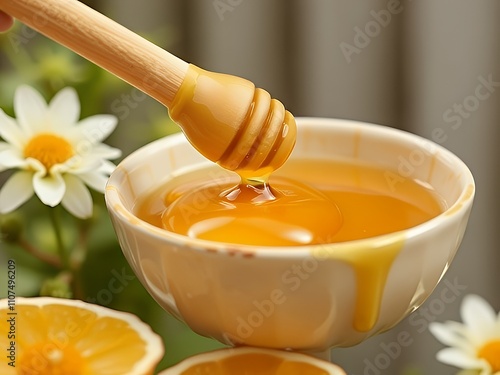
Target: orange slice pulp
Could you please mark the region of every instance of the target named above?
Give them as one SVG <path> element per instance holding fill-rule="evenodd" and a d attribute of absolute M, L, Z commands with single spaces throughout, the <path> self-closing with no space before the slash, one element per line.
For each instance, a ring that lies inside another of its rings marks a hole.
<path fill-rule="evenodd" d="M 277 350 L 247 347 L 239 347 L 219 350 L 201 354 L 191 357 L 181 362 L 175 366 L 160 373 L 159 375 L 346 375 L 344 371 L 336 365 L 305 354 Z"/>
<path fill-rule="evenodd" d="M 152 375 L 164 352 L 163 342 L 160 337 L 134 315 L 79 301 L 45 297 L 33 298 L 23 298 L 17 297 L 14 304 L 6 299 L 0 300 L 0 332 L 6 332 L 0 336 L 0 347 L 9 348 L 7 356 L 2 356 L 0 363 L 0 374 L 5 375 Z"/>

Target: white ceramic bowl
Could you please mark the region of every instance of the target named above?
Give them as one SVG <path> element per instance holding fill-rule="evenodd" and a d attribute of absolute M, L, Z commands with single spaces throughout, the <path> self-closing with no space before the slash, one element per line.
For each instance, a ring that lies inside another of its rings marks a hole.
<path fill-rule="evenodd" d="M 474 195 L 474 180 L 467 166 L 449 151 L 434 143 L 412 134 L 387 127 L 343 120 L 311 118 L 298 118 L 298 142 L 290 158 L 326 159 L 348 158 L 375 163 L 390 172 L 391 182 L 412 178 L 431 185 L 446 201 L 449 207 L 444 213 L 418 226 L 396 233 L 344 243 L 286 248 L 239 246 L 192 239 L 162 230 L 140 220 L 132 212 L 138 199 L 173 174 L 180 173 L 184 168 L 207 162 L 186 140 L 182 134 L 166 137 L 136 151 L 122 162 L 110 178 L 106 191 L 106 201 L 120 244 L 129 263 L 145 287 L 163 308 L 187 323 L 194 331 L 225 343 L 305 351 L 323 351 L 331 347 L 355 345 L 368 337 L 392 327 L 426 300 L 445 273 L 457 250 L 465 230 Z M 380 266 L 382 258 L 392 252 L 395 258 L 387 266 L 387 275 Z M 363 293 L 371 298 L 358 298 Z"/>

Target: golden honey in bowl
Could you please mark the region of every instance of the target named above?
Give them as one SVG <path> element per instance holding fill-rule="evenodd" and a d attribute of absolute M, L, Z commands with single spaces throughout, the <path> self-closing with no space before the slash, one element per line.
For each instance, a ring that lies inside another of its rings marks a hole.
<path fill-rule="evenodd" d="M 418 225 L 438 215 L 446 209 L 446 205 L 431 187 L 408 178 L 393 185 L 388 178 L 387 170 L 371 165 L 347 160 L 327 161 L 290 159 L 283 167 L 272 174 L 268 182 L 252 183 L 245 181 L 241 182 L 237 175 L 226 174 L 211 166 L 205 167 L 179 175 L 153 191 L 136 205 L 136 216 L 154 225 L 189 237 L 220 242 L 264 246 L 296 246 L 350 241 L 395 232 Z"/>

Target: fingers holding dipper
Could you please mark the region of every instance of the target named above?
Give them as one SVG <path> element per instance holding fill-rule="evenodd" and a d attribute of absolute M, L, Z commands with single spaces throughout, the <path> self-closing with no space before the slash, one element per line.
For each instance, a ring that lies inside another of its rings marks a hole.
<path fill-rule="evenodd" d="M 13 18 L 4 12 L 0 10 L 0 32 L 4 32 L 10 29 L 12 26 L 14 22 Z"/>

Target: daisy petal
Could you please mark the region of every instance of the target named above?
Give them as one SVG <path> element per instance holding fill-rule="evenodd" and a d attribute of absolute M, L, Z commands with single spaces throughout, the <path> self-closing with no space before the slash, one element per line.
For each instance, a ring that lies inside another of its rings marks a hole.
<path fill-rule="evenodd" d="M 437 354 L 437 358 L 440 362 L 460 368 L 465 369 L 475 369 L 479 370 L 484 368 L 484 363 L 479 359 L 470 356 L 463 352 L 462 350 L 454 348 L 446 348 L 441 350 Z"/>
<path fill-rule="evenodd" d="M 85 159 L 81 158 L 78 160 L 76 158 L 74 163 L 67 163 L 70 168 L 67 169 L 72 171 L 70 173 L 79 175 L 80 174 L 92 172 L 96 172 L 109 175 L 117 167 L 112 163 L 107 160 L 90 156 Z"/>
<path fill-rule="evenodd" d="M 446 345 L 458 348 L 462 350 L 467 353 L 473 353 L 477 350 L 472 341 L 471 343 L 471 336 L 475 335 L 469 331 L 471 330 L 466 326 L 457 322 L 449 321 L 444 324 L 436 323 L 430 323 L 429 329 L 434 336 L 441 342 Z"/>
<path fill-rule="evenodd" d="M 44 177 L 47 172 L 46 168 L 39 160 L 32 158 L 27 158 L 26 161 L 26 169 L 28 169 L 37 173 L 40 173 Z"/>
<path fill-rule="evenodd" d="M 97 144 L 93 149 L 92 154 L 96 156 L 97 157 L 107 159 L 115 159 L 121 156 L 122 152 L 119 149 L 111 147 L 105 144 Z"/>
<path fill-rule="evenodd" d="M 428 327 L 430 331 L 436 338 L 439 341 L 443 344 L 449 346 L 457 346 L 457 342 L 463 340 L 463 337 L 459 335 L 452 329 L 446 324 L 431 322 Z"/>
<path fill-rule="evenodd" d="M 108 177 L 94 172 L 91 172 L 87 173 L 79 174 L 78 176 L 82 181 L 93 189 L 97 191 L 102 193 L 104 192 L 106 183 L 107 183 Z"/>
<path fill-rule="evenodd" d="M 63 177 L 66 185 L 66 192 L 63 197 L 61 203 L 72 215 L 82 219 L 89 218 L 92 214 L 92 198 L 90 192 L 79 178 L 68 174 Z"/>
<path fill-rule="evenodd" d="M 92 144 L 96 144 L 107 138 L 111 134 L 115 128 L 117 124 L 118 120 L 116 116 L 110 115 L 94 115 L 83 120 L 79 122 L 78 126 L 81 130 L 86 140 L 90 141 Z"/>
<path fill-rule="evenodd" d="M 17 119 L 20 126 L 28 136 L 40 131 L 47 127 L 47 105 L 43 97 L 34 89 L 28 86 L 23 85 L 16 90 L 14 100 L 14 105 Z"/>
<path fill-rule="evenodd" d="M 3 151 L 11 148 L 11 145 L 8 143 L 0 141 L 0 152 L 2 152 Z"/>
<path fill-rule="evenodd" d="M 116 165 L 113 163 L 107 160 L 102 160 L 102 163 L 99 169 L 98 170 L 99 173 L 103 173 L 109 175 L 116 169 Z"/>
<path fill-rule="evenodd" d="M 71 125 L 75 125 L 78 121 L 80 116 L 80 102 L 76 90 L 71 87 L 66 87 L 57 93 L 51 101 L 49 105 L 49 109 L 51 122 L 55 127 L 55 130 L 60 129 L 64 129 Z"/>
<path fill-rule="evenodd" d="M 20 155 L 18 150 L 11 148 L 0 152 L 0 165 L 7 168 L 20 168 L 24 167 L 28 165 L 27 161 Z"/>
<path fill-rule="evenodd" d="M 20 206 L 33 196 L 34 192 L 32 183 L 33 173 L 25 171 L 19 171 L 10 177 L 1 189 L 0 192 L 0 213 L 7 213 L 14 210 Z"/>
<path fill-rule="evenodd" d="M 18 148 L 22 148 L 25 143 L 25 136 L 22 131 L 17 124 L 14 119 L 11 118 L 7 115 L 0 108 L 0 137 L 4 139 L 5 141 Z"/>
<path fill-rule="evenodd" d="M 62 175 L 66 173 L 70 170 L 71 170 L 71 164 L 67 162 L 63 164 L 56 164 L 53 166 L 51 168 L 49 172 L 50 175 L 54 175 L 58 174 Z"/>
<path fill-rule="evenodd" d="M 33 184 L 34 190 L 36 194 L 43 203 L 49 206 L 54 207 L 60 203 L 65 193 L 66 189 L 64 180 L 60 174 L 50 175 L 43 177 L 41 173 L 35 173 L 33 177 Z"/>
<path fill-rule="evenodd" d="M 496 313 L 489 303 L 480 296 L 471 294 L 464 297 L 461 307 L 461 315 L 464 322 L 475 335 L 484 339 L 484 337 L 489 338 L 496 324 Z"/>
<path fill-rule="evenodd" d="M 94 157 L 94 155 L 90 154 L 85 156 L 80 155 L 76 155 L 65 163 L 66 167 L 66 170 L 71 171 L 72 174 L 76 174 L 85 173 L 92 171 L 97 171 L 100 167 L 103 161 L 99 158 Z"/>

